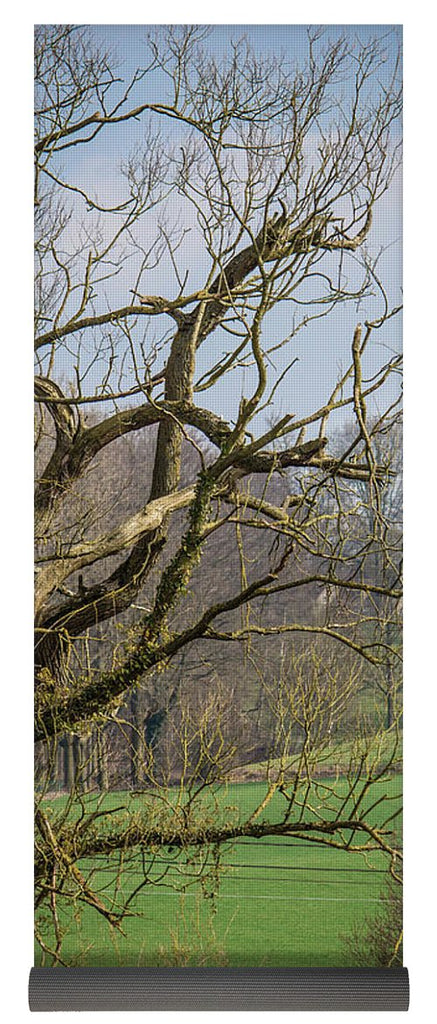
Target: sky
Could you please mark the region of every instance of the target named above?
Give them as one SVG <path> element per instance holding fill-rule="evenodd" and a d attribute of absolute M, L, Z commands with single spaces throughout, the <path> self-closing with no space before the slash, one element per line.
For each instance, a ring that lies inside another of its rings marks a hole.
<path fill-rule="evenodd" d="M 379 298 L 360 307 L 354 302 L 341 305 L 328 317 L 299 332 L 286 350 L 272 354 L 268 372 L 271 387 L 292 357 L 296 362 L 276 392 L 274 415 L 282 415 L 292 409 L 297 417 L 307 415 L 312 408 L 325 402 L 339 374 L 349 363 L 352 338 L 357 321 L 380 316 L 382 308 Z M 120 165 L 134 149 L 144 146 L 145 120 L 140 119 L 103 131 L 93 144 L 91 160 L 89 146 L 78 147 L 65 151 L 60 162 L 65 179 L 99 195 L 101 201 L 111 203 L 120 199 Z M 401 176 L 399 171 L 389 190 L 379 203 L 368 243 L 369 254 L 380 253 L 379 271 L 393 306 L 401 304 Z M 214 25 L 204 44 L 213 56 L 226 59 L 231 40 L 245 35 L 259 55 L 282 53 L 291 67 L 306 54 L 306 25 Z M 119 74 L 126 79 L 148 60 L 145 37 L 154 26 L 101 24 L 91 27 L 96 42 L 117 54 L 121 62 Z M 249 368 L 227 377 L 212 391 L 198 393 L 195 400 L 230 418 L 234 414 L 241 394 L 253 390 L 254 374 Z M 331 25 L 327 29 L 327 39 L 334 39 L 343 32 L 366 43 L 374 37 L 383 38 L 388 61 L 379 74 L 390 75 L 401 32 L 399 27 L 366 25 L 358 26 Z M 401 320 L 397 317 L 373 335 L 364 367 L 369 378 L 392 351 L 399 351 L 401 344 Z M 186 221 L 191 229 L 180 250 L 182 268 L 189 270 L 188 290 L 202 286 L 209 264 L 202 258 L 194 224 Z M 267 346 L 273 346 L 291 330 L 295 308 L 288 302 L 265 318 L 264 339 Z M 158 71 L 137 86 L 130 103 L 167 99 L 165 75 Z M 162 263 L 148 274 L 146 293 L 174 296 L 176 284 L 171 268 Z M 129 291 L 134 283 L 133 263 L 109 284 L 105 301 L 120 307 L 129 301 Z M 200 350 L 198 361 L 199 377 L 226 349 L 226 339 L 220 329 Z M 63 379 L 71 378 L 73 357 L 65 350 L 58 371 Z M 167 208 L 169 219 L 184 217 L 177 198 L 170 200 Z M 384 401 L 391 402 L 398 388 L 398 379 L 385 387 Z M 172 143 L 176 144 L 174 121 L 163 125 Z M 73 237 L 84 212 L 81 208 L 69 229 Z M 350 283 L 359 282 L 351 261 L 347 259 Z M 98 383 L 97 365 L 88 375 L 88 384 Z M 344 97 L 350 99 L 350 90 L 345 82 Z M 375 414 L 382 409 L 376 403 L 371 411 Z M 337 426 L 346 418 L 339 414 Z"/>

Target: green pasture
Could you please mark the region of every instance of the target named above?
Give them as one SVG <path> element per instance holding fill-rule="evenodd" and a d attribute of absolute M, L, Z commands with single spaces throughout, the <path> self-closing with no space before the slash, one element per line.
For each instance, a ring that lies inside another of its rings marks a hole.
<path fill-rule="evenodd" d="M 216 966 L 353 966 L 344 938 L 351 929 L 376 913 L 384 898 L 387 882 L 387 860 L 379 851 L 367 856 L 318 846 L 291 838 L 270 837 L 262 840 L 237 840 L 222 853 L 218 889 L 212 878 L 203 888 L 195 877 L 199 869 L 198 852 L 191 861 L 186 853 L 166 848 L 144 861 L 150 881 L 139 892 L 130 907 L 136 915 L 123 921 L 124 936 L 113 929 L 94 911 L 84 906 L 77 915 L 59 904 L 58 911 L 65 933 L 63 956 L 70 964 L 96 966 Z M 122 872 L 116 873 L 115 862 L 108 857 L 79 865 L 85 874 L 94 871 L 93 882 L 102 896 L 130 894 L 144 877 L 140 852 L 128 855 Z M 225 786 L 219 795 L 225 817 L 249 814 L 266 794 L 263 783 L 244 783 Z M 367 801 L 370 822 L 379 824 L 400 806 L 401 776 L 395 775 L 377 783 Z M 116 807 L 125 799 L 133 807 L 141 805 L 141 798 L 113 792 L 104 799 L 107 807 Z M 278 793 L 260 817 L 267 820 L 279 810 L 281 797 Z M 337 796 L 344 792 L 344 780 L 335 783 Z M 59 808 L 62 797 L 53 800 L 53 814 Z M 41 964 L 41 950 L 36 948 L 36 964 Z M 320 800 L 326 800 L 321 780 Z M 50 925 L 42 929 L 50 939 Z M 392 826 L 400 827 L 398 818 Z"/>

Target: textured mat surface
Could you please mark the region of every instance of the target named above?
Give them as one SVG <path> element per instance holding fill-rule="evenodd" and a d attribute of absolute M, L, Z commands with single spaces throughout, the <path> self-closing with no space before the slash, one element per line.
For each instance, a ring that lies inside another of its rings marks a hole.
<path fill-rule="evenodd" d="M 271 969 L 234 970 L 214 968 L 113 969 L 109 968 L 33 968 L 30 973 L 29 1002 L 31 1011 L 102 1010 L 332 1010 L 407 1010 L 409 997 L 408 973 L 406 969 Z"/>

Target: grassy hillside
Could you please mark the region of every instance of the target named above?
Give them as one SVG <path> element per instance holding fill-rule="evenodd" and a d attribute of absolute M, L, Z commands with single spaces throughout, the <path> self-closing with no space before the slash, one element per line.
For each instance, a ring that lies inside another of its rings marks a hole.
<path fill-rule="evenodd" d="M 390 760 L 394 770 L 400 770 L 402 761 L 402 737 L 397 733 L 383 731 L 372 739 L 343 739 L 336 743 L 327 745 L 324 751 L 317 750 L 317 763 L 310 766 L 313 775 L 323 777 L 341 777 L 347 775 L 351 768 L 358 765 L 364 755 L 367 766 L 371 764 L 378 770 Z M 245 764 L 232 771 L 232 781 L 239 782 L 260 781 L 266 778 L 267 773 L 275 774 L 284 771 L 285 778 L 292 777 L 300 764 L 300 756 L 298 753 L 288 758 L 273 758 L 267 761 L 258 761 Z"/>

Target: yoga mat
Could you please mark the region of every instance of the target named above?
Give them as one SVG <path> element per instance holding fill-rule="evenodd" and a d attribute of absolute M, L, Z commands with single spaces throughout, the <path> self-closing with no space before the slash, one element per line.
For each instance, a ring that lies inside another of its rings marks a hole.
<path fill-rule="evenodd" d="M 394 1010 L 408 1007 L 408 975 L 402 959 L 402 632 L 401 27 L 386 25 L 47 25 L 35 28 L 35 426 L 35 958 L 29 993 L 31 1010 L 217 1009 Z"/>

